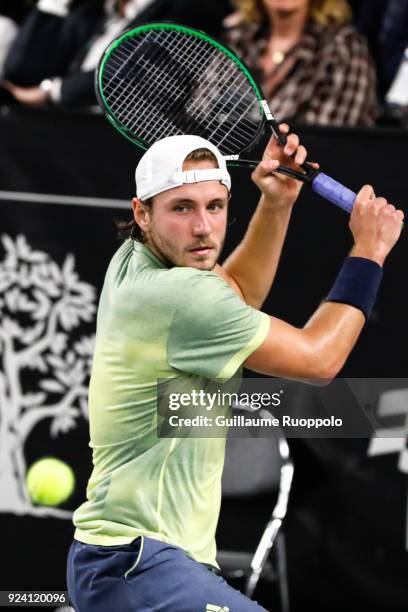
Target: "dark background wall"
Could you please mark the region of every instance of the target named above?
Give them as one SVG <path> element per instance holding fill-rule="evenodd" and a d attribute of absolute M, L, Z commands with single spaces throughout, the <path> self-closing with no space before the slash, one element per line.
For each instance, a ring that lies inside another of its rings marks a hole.
<path fill-rule="evenodd" d="M 406 534 L 407 491 L 406 474 L 398 466 L 398 455 L 390 453 L 375 457 L 367 457 L 368 440 L 292 441 L 296 472 L 295 483 L 287 525 L 289 567 L 293 610 L 304 610 L 307 603 L 316 609 L 405 610 L 408 604 Z M 21 233 L 32 248 L 47 253 L 60 268 L 69 252 L 75 255 L 75 268 L 80 279 L 100 290 L 108 261 L 119 243 L 115 235 L 114 219 L 130 217 L 127 205 L 134 193 L 133 173 L 141 152 L 114 132 L 99 114 L 5 110 L 0 117 L 0 231 L 14 240 Z M 330 288 L 351 243 L 347 215 L 304 188 L 295 209 L 276 282 L 263 310 L 297 325 L 303 325 Z M 320 161 L 323 170 L 356 191 L 367 181 L 392 202 L 406 210 L 406 174 L 408 135 L 400 131 L 298 128 L 312 158 Z M 2 511 L 1 589 L 65 589 L 65 557 L 73 532 L 70 520 L 50 516 L 38 516 L 27 506 Z M 405 289 L 408 251 L 406 232 L 387 263 L 385 277 L 374 314 L 342 374 L 351 377 L 405 377 L 407 370 L 408 329 L 406 323 L 408 294 Z M 51 418 L 43 417 L 32 429 L 22 448 L 27 466 L 43 455 L 56 455 L 74 467 L 78 482 L 74 493 L 62 509 L 72 510 L 83 500 L 90 467 L 87 421 L 78 413 L 67 428 L 54 437 L 50 434 Z M 247 170 L 233 168 L 233 196 L 225 254 L 241 239 L 258 197 Z M 94 324 L 90 322 L 70 333 L 72 343 L 84 334 L 93 334 Z M 24 380 L 32 393 L 37 388 L 34 372 Z M 6 413 L 7 406 L 0 406 L 0 417 Z M 6 254 L 0 245 L 0 264 Z M 264 605 L 274 607 L 274 601 L 265 600 Z M 40 194 L 51 196 L 48 204 Z M 261 144 L 253 155 L 261 155 Z M 64 204 L 59 196 L 69 196 Z"/>

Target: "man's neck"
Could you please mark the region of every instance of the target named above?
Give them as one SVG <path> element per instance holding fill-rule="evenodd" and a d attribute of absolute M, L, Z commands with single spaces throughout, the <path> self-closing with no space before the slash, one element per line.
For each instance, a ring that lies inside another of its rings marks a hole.
<path fill-rule="evenodd" d="M 166 268 L 170 268 L 174 267 L 174 263 L 166 259 L 164 255 L 148 240 L 147 241 L 143 243 L 143 246 L 151 251 L 151 252 Z"/>

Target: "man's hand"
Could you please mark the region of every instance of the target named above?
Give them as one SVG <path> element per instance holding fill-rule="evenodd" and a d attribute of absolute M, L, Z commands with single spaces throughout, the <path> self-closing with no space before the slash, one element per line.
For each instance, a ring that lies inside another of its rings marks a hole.
<path fill-rule="evenodd" d="M 383 197 L 376 198 L 372 186 L 366 185 L 359 191 L 350 219 L 350 226 L 354 239 L 355 244 L 351 252 L 351 256 L 358 256 L 371 259 L 382 266 L 387 256 L 399 238 L 401 233 L 404 214 L 401 210 L 398 210 Z"/>
<path fill-rule="evenodd" d="M 270 141 L 264 154 L 263 159 L 252 174 L 252 178 L 262 192 L 261 198 L 242 241 L 224 263 L 223 268 L 229 277 L 233 279 L 247 304 L 259 309 L 266 298 L 274 280 L 289 222 L 292 208 L 302 186 L 301 182 L 274 172 L 280 163 L 300 171 L 300 165 L 306 161 L 307 150 L 300 145 L 298 136 L 290 133 L 287 137 L 287 143 L 283 149 L 274 136 Z M 285 124 L 281 124 L 280 129 L 283 134 L 288 134 L 290 128 Z M 317 164 L 311 166 L 317 169 Z"/>
<path fill-rule="evenodd" d="M 34 107 L 44 107 L 49 101 L 49 93 L 38 86 L 26 87 L 17 86 L 9 81 L 3 81 L 2 85 L 15 99 L 17 101 L 27 106 Z"/>
<path fill-rule="evenodd" d="M 280 124 L 279 128 L 282 134 L 287 135 L 287 143 L 284 148 L 279 144 L 275 136 L 272 136 L 265 150 L 262 160 L 252 174 L 252 179 L 262 192 L 265 202 L 275 210 L 291 207 L 297 199 L 303 184 L 301 181 L 279 174 L 275 172 L 279 165 L 283 165 L 298 171 L 302 172 L 301 165 L 306 161 L 307 155 L 307 151 L 305 147 L 299 144 L 299 137 L 295 134 L 289 134 L 289 126 L 286 124 Z M 315 163 L 310 163 L 312 168 L 318 169 L 319 165 Z"/>

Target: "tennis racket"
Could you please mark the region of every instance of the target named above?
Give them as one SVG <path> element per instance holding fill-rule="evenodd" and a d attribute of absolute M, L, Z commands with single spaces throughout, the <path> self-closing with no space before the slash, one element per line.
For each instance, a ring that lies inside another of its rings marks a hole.
<path fill-rule="evenodd" d="M 252 148 L 260 139 L 266 127 L 272 130 L 281 145 L 287 143 L 259 87 L 242 61 L 229 49 L 203 32 L 171 23 L 152 23 L 129 30 L 110 43 L 100 61 L 96 75 L 96 92 L 99 103 L 112 125 L 124 136 L 144 150 L 163 137 L 184 134 L 199 135 L 216 145 L 230 165 L 255 167 L 258 161 L 243 158 L 242 153 Z M 322 172 L 304 164 L 300 172 L 280 165 L 278 172 L 310 184 L 313 191 L 350 213 L 357 195 Z"/>

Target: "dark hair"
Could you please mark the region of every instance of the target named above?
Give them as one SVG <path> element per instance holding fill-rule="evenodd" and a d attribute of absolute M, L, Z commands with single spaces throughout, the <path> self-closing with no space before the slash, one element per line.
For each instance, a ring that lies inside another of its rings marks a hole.
<path fill-rule="evenodd" d="M 118 231 L 118 238 L 125 240 L 130 238 L 141 242 L 145 242 L 145 235 L 133 217 L 129 221 L 121 220 L 116 220 L 115 224 Z M 200 148 L 189 153 L 185 159 L 185 161 L 210 161 L 216 164 L 218 168 L 218 162 L 216 156 L 208 149 L 204 148 Z M 143 205 L 152 208 L 154 198 L 152 197 L 143 202 Z"/>
<path fill-rule="evenodd" d="M 116 220 L 115 224 L 118 231 L 118 238 L 124 240 L 131 238 L 133 240 L 137 240 L 141 242 L 145 242 L 145 235 L 139 226 L 132 217 L 129 221 L 121 220 Z M 151 209 L 153 203 L 153 198 L 150 198 L 142 203 Z"/>

